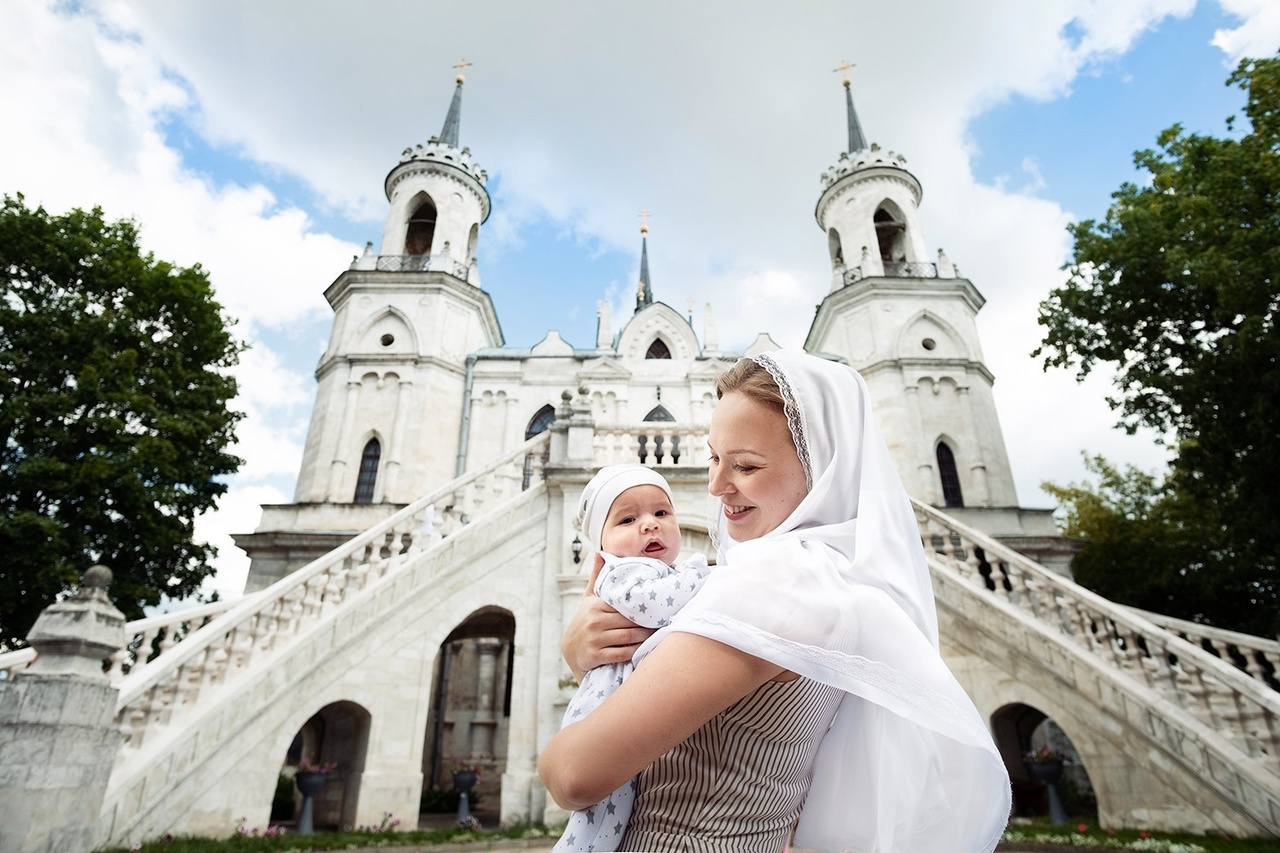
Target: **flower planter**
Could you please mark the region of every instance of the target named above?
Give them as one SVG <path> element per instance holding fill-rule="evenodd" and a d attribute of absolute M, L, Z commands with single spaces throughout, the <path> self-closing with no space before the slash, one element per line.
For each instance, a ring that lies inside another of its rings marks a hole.
<path fill-rule="evenodd" d="M 328 780 L 327 774 L 312 772 L 298 772 L 295 777 L 295 784 L 304 798 L 300 815 L 297 824 L 297 833 L 301 835 L 314 835 L 313 816 L 314 807 L 313 798 L 322 791 Z"/>
<path fill-rule="evenodd" d="M 460 793 L 457 814 L 457 821 L 459 826 L 467 826 L 471 820 L 469 808 L 469 793 L 475 785 L 478 779 L 478 774 L 473 771 L 454 771 L 452 775 L 454 786 Z"/>
<path fill-rule="evenodd" d="M 1066 825 L 1068 818 L 1064 806 L 1057 791 L 1056 784 L 1061 777 L 1063 770 L 1063 761 L 1027 762 L 1032 775 L 1046 784 L 1049 809 L 1050 823 L 1055 826 Z"/>

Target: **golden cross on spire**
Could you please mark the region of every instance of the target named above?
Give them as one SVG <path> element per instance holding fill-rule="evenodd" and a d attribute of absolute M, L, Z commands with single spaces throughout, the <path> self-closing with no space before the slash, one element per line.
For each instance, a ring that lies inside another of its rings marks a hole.
<path fill-rule="evenodd" d="M 458 74 L 456 80 L 459 84 L 465 82 L 465 78 L 463 72 L 465 68 L 473 64 L 462 57 L 459 62 L 451 67 L 458 69 Z"/>
<path fill-rule="evenodd" d="M 832 71 L 836 73 L 843 73 L 844 75 L 842 83 L 847 87 L 851 85 L 851 82 L 847 72 L 856 65 L 845 60 L 842 60 L 840 64 Z"/>
<path fill-rule="evenodd" d="M 642 209 L 638 215 L 642 219 L 641 230 L 642 235 L 648 233 L 647 219 L 651 214 L 646 210 Z"/>

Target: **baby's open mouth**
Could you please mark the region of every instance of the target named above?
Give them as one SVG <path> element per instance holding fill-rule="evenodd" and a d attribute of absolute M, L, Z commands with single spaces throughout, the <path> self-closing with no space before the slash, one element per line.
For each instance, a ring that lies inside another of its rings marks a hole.
<path fill-rule="evenodd" d="M 653 553 L 666 550 L 666 546 L 659 540 L 653 540 L 646 545 L 644 549 L 644 553 Z"/>

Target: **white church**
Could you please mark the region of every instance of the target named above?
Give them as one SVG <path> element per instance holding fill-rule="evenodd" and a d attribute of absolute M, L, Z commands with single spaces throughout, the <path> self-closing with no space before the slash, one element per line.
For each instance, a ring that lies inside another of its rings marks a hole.
<path fill-rule="evenodd" d="M 105 677 L 90 650 L 76 676 L 103 681 L 102 783 L 89 794 L 83 772 L 69 797 L 83 803 L 95 842 L 122 847 L 169 833 L 227 837 L 240 819 L 266 827 L 279 777 L 302 759 L 336 764 L 315 804 L 316 826 L 375 825 L 388 813 L 412 826 L 425 791 L 449 788 L 457 764 L 480 765 L 485 808 L 506 826 L 563 820 L 535 774 L 539 749 L 557 730 L 574 685 L 558 648 L 563 624 L 583 593 L 591 560 L 572 516 L 583 486 L 599 466 L 629 461 L 652 465 L 672 483 L 686 548 L 707 550 L 705 442 L 717 375 L 743 354 L 721 351 L 710 321 L 699 336 L 689 319 L 654 297 L 644 234 L 634 313 L 617 321 L 602 311 L 593 348 L 576 349 L 552 332 L 531 348 L 507 347 L 475 259 L 490 206 L 485 173 L 460 144 L 461 75 L 440 135 L 405 150 L 384 181 L 389 207 L 379 247 L 371 245 L 324 292 L 335 312 L 293 504 L 264 506 L 259 528 L 235 538 L 252 560 L 244 597 L 127 624 Z M 827 238 L 832 281 L 804 343 L 808 350 L 860 370 L 918 519 L 935 592 L 943 656 L 988 723 L 1013 779 L 1016 809 L 1043 810 L 1045 790 L 1021 760 L 1051 719 L 1078 759 L 1074 772 L 1095 794 L 1100 826 L 1280 836 L 1280 644 L 1131 610 L 1076 586 L 1066 572 L 1073 546 L 1058 535 L 1049 511 L 1019 507 L 975 322 L 984 298 L 940 251 L 930 255 L 918 218 L 921 187 L 900 156 L 866 142 L 845 80 L 848 148 L 823 175 L 815 219 Z M 62 644 L 0 655 L 0 699 L 45 677 L 56 688 Z M 1 774 L 0 797 L 62 796 L 48 782 Z M 100 588 L 75 606 L 107 607 Z M 777 348 L 763 333 L 745 354 Z M 63 732 L 32 727 L 60 744 Z"/>
<path fill-rule="evenodd" d="M 614 456 L 659 467 L 680 491 L 686 542 L 705 547 L 705 435 L 720 373 L 741 356 L 779 348 L 765 332 L 742 354 L 721 351 L 709 318 L 700 339 L 690 319 L 653 296 L 644 226 L 634 312 L 615 332 L 607 308 L 602 306 L 594 348 L 575 349 L 554 331 L 529 349 L 505 346 L 491 298 L 481 287 L 476 252 L 491 205 L 484 172 L 460 143 L 461 74 L 439 136 L 407 149 L 384 181 L 389 207 L 378 252 L 370 245 L 324 292 L 335 314 L 328 345 L 317 368 L 318 390 L 293 504 L 265 506 L 257 532 L 235 538 L 252 560 L 246 591 L 264 589 L 437 487 L 509 453 L 552 426 L 565 390 L 580 395 L 595 425 L 594 441 Z M 905 168 L 905 158 L 866 142 L 854 106 L 847 77 L 848 150 L 823 175 L 816 224 L 829 236 L 831 290 L 818 309 L 804 347 L 811 352 L 848 363 L 865 375 L 885 435 L 910 494 L 1065 573 L 1071 545 L 1059 536 L 1049 511 L 1020 508 L 974 320 L 985 299 L 940 252 L 931 257 L 919 224 L 920 182 Z M 471 706 L 509 697 L 454 695 L 459 678 L 504 693 L 511 669 L 511 622 L 461 629 L 448 645 L 424 762 L 429 785 L 446 783 L 440 768 L 452 755 L 477 752 L 504 759 L 505 720 L 471 738 Z M 546 547 L 582 549 L 581 538 L 569 530 Z M 522 488 L 530 486 L 535 460 L 529 459 Z"/>

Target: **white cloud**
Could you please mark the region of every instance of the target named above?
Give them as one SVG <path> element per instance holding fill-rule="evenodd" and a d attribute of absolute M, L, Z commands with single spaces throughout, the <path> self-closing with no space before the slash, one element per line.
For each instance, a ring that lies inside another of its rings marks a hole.
<path fill-rule="evenodd" d="M 1233 29 L 1217 30 L 1212 43 L 1225 52 L 1232 66 L 1244 57 L 1263 57 L 1274 56 L 1280 49 L 1280 6 L 1271 0 L 1218 0 L 1225 11 L 1241 19 L 1241 23 Z"/>

